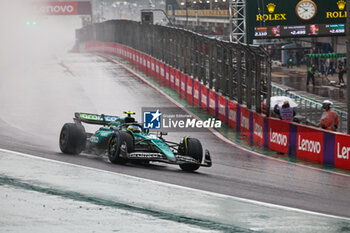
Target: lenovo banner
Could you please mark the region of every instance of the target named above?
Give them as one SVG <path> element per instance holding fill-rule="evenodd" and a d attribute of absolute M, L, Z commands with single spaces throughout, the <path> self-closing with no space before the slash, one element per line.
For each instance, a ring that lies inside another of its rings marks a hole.
<path fill-rule="evenodd" d="M 234 102 L 229 100 L 228 103 L 228 115 L 229 127 L 235 129 L 233 130 L 237 130 L 237 103 Z"/>
<path fill-rule="evenodd" d="M 142 55 L 142 63 L 143 73 L 146 74 L 147 74 L 147 55 L 143 54 Z"/>
<path fill-rule="evenodd" d="M 302 159 L 316 162 L 321 163 L 323 162 L 323 131 L 304 126 L 298 125 L 297 132 L 297 148 L 296 152 L 298 158 Z"/>
<path fill-rule="evenodd" d="M 155 64 L 155 75 L 157 82 L 157 83 L 161 84 L 160 72 L 160 68 L 159 64 L 160 62 L 156 59 L 154 60 Z"/>
<path fill-rule="evenodd" d="M 180 71 L 176 70 L 175 71 L 175 89 L 177 93 L 180 93 Z"/>
<path fill-rule="evenodd" d="M 201 85 L 197 80 L 193 80 L 193 105 L 197 107 L 200 107 L 200 97 L 201 89 Z"/>
<path fill-rule="evenodd" d="M 348 169 L 350 169 L 350 135 L 335 134 L 335 160 L 334 162 L 336 167 Z"/>
<path fill-rule="evenodd" d="M 210 89 L 209 92 L 209 112 L 213 117 L 217 117 L 217 95 L 214 91 Z"/>
<path fill-rule="evenodd" d="M 186 93 L 187 97 L 186 95 L 187 103 L 190 105 L 194 104 L 193 103 L 193 79 L 189 76 L 187 76 L 187 84 Z"/>
<path fill-rule="evenodd" d="M 132 64 L 135 65 L 136 65 L 136 51 L 134 50 L 132 50 Z"/>
<path fill-rule="evenodd" d="M 175 88 L 175 72 L 174 68 L 170 67 L 170 89 L 174 90 Z"/>
<path fill-rule="evenodd" d="M 165 79 L 166 81 L 165 86 L 169 88 L 170 88 L 170 68 L 166 63 L 165 65 Z"/>
<path fill-rule="evenodd" d="M 147 69 L 146 75 L 151 76 L 151 57 L 147 55 L 147 60 L 146 61 L 148 62 L 146 64 L 148 65 L 146 65 Z"/>
<path fill-rule="evenodd" d="M 202 85 L 201 86 L 201 107 L 202 109 L 207 111 L 208 109 L 208 88 L 206 86 Z"/>
<path fill-rule="evenodd" d="M 165 67 L 164 63 L 160 62 L 159 63 L 159 70 L 160 82 L 162 86 L 165 86 L 165 74 L 166 76 L 165 71 Z"/>
<path fill-rule="evenodd" d="M 290 126 L 289 122 L 285 121 L 281 121 L 280 119 L 269 118 L 268 121 L 268 131 L 269 141 L 268 139 L 269 148 L 275 151 L 280 152 L 286 154 L 288 154 L 289 140 L 289 132 Z"/>
<path fill-rule="evenodd" d="M 78 13 L 78 2 L 74 1 L 68 1 L 64 2 L 49 2 L 37 3 L 35 6 L 39 14 L 52 15 L 77 15 Z"/>
<path fill-rule="evenodd" d="M 262 146 L 264 145 L 264 131 L 263 133 L 264 125 L 264 117 L 257 113 L 253 113 L 253 130 L 252 128 L 253 136 L 253 141 L 259 145 Z"/>
<path fill-rule="evenodd" d="M 250 111 L 246 108 L 241 106 L 240 124 L 240 132 L 244 135 L 248 137 L 250 137 Z"/>
<path fill-rule="evenodd" d="M 180 90 L 181 88 L 180 94 L 182 99 L 186 99 L 186 94 L 187 82 L 186 84 L 187 75 L 186 75 L 183 73 L 181 73 L 180 80 Z"/>
<path fill-rule="evenodd" d="M 137 70 L 140 71 L 140 58 L 139 51 L 136 51 L 136 60 Z"/>
<path fill-rule="evenodd" d="M 150 74 L 153 80 L 154 78 L 155 82 L 157 80 L 156 75 L 156 73 L 155 60 L 152 56 L 150 59 L 151 65 L 151 74 Z"/>
<path fill-rule="evenodd" d="M 218 95 L 218 117 L 222 122 L 226 123 L 227 117 L 227 102 L 226 98 L 220 95 Z"/>

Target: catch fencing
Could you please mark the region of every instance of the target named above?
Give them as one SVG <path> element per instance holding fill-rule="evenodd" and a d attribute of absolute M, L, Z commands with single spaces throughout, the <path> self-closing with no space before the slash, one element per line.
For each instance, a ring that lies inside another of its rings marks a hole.
<path fill-rule="evenodd" d="M 179 28 L 156 25 L 144 24 L 135 21 L 119 20 L 112 20 L 101 23 L 90 25 L 76 31 L 76 37 L 78 42 L 96 41 L 105 42 L 113 42 L 128 46 L 151 56 L 192 77 L 203 85 L 216 92 L 228 98 L 246 106 L 247 108 L 261 114 L 261 103 L 263 99 L 269 100 L 271 95 L 271 63 L 270 58 L 264 49 L 258 47 L 217 40 L 191 31 Z M 267 109 L 271 108 L 268 100 L 267 105 Z"/>

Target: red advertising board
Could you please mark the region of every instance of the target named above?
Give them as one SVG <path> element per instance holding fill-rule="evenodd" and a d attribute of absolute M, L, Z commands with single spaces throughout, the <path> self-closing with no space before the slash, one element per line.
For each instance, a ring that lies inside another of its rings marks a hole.
<path fill-rule="evenodd" d="M 128 51 L 127 53 L 128 48 L 125 46 L 123 46 L 123 58 L 126 60 L 128 60 Z"/>
<path fill-rule="evenodd" d="M 193 80 L 193 102 L 194 106 L 198 106 L 199 108 L 200 104 L 200 95 L 199 97 L 200 93 L 201 86 L 200 84 L 197 80 Z"/>
<path fill-rule="evenodd" d="M 118 45 L 118 49 L 117 47 L 118 55 L 120 57 L 122 57 L 122 47 L 119 43 Z"/>
<path fill-rule="evenodd" d="M 201 107 L 203 110 L 207 110 L 208 106 L 208 88 L 206 86 L 202 85 L 201 86 Z"/>
<path fill-rule="evenodd" d="M 215 92 L 216 91 L 214 91 L 210 89 L 209 90 L 209 113 L 214 117 L 216 117 L 216 96 L 217 96 Z"/>
<path fill-rule="evenodd" d="M 147 74 L 147 55 L 143 54 L 142 55 L 142 62 L 143 66 L 142 64 L 143 73 L 146 74 Z"/>
<path fill-rule="evenodd" d="M 170 71 L 171 73 L 170 68 L 168 65 L 165 65 L 165 78 L 166 82 L 165 85 L 166 87 L 170 87 Z"/>
<path fill-rule="evenodd" d="M 140 55 L 138 51 L 136 51 L 135 57 L 136 55 L 136 60 L 137 70 L 140 71 Z"/>
<path fill-rule="evenodd" d="M 240 130 L 241 134 L 242 134 L 248 137 L 250 136 L 250 111 L 246 108 L 241 106 L 240 110 Z"/>
<path fill-rule="evenodd" d="M 127 59 L 131 62 L 132 62 L 133 56 L 133 49 L 132 48 L 128 48 L 129 58 Z"/>
<path fill-rule="evenodd" d="M 252 128 L 253 136 L 253 141 L 257 143 L 259 145 L 263 146 L 264 144 L 264 117 L 257 113 L 253 113 L 253 130 Z"/>
<path fill-rule="evenodd" d="M 154 61 L 155 63 L 155 76 L 158 83 L 160 84 L 160 79 L 161 81 L 160 77 L 159 62 L 156 58 Z"/>
<path fill-rule="evenodd" d="M 152 79 L 156 80 L 156 76 L 155 63 L 155 59 L 152 57 L 150 57 L 151 67 L 151 71 L 150 76 L 151 74 Z"/>
<path fill-rule="evenodd" d="M 130 48 L 125 46 L 126 56 L 126 60 L 130 61 Z"/>
<path fill-rule="evenodd" d="M 147 64 L 146 62 L 147 66 L 146 64 L 147 67 L 147 71 L 146 74 L 149 76 L 151 76 L 151 57 L 147 55 L 146 54 L 146 58 Z"/>
<path fill-rule="evenodd" d="M 165 72 L 165 68 L 164 63 L 160 62 L 159 63 L 159 74 L 161 82 L 161 85 L 164 86 L 165 86 L 166 83 L 165 78 L 166 73 Z"/>
<path fill-rule="evenodd" d="M 234 129 L 235 131 L 237 128 L 237 104 L 234 102 L 229 100 L 228 103 L 228 115 L 229 127 Z"/>
<path fill-rule="evenodd" d="M 193 103 L 193 79 L 189 76 L 187 76 L 187 82 L 186 95 L 187 103 L 190 105 L 194 104 Z"/>
<path fill-rule="evenodd" d="M 125 46 L 123 45 L 120 46 L 121 52 L 121 56 L 124 60 L 125 58 Z"/>
<path fill-rule="evenodd" d="M 132 62 L 135 66 L 136 64 L 136 51 L 134 50 L 132 50 Z"/>
<path fill-rule="evenodd" d="M 180 71 L 179 72 L 176 68 L 175 71 L 175 89 L 177 93 L 180 93 Z"/>
<path fill-rule="evenodd" d="M 339 134 L 335 134 L 335 154 L 334 163 L 335 167 L 343 168 L 346 169 L 350 169 L 350 135 Z"/>
<path fill-rule="evenodd" d="M 117 56 L 117 46 L 119 46 L 115 43 L 114 43 L 110 46 L 112 46 L 112 54 L 115 56 Z"/>
<path fill-rule="evenodd" d="M 180 81 L 181 97 L 182 99 L 186 99 L 186 84 L 187 86 L 186 79 L 186 75 L 184 73 L 180 73 Z"/>
<path fill-rule="evenodd" d="M 269 137 L 268 142 L 269 148 L 275 151 L 280 152 L 286 154 L 288 153 L 289 141 L 289 135 L 290 125 L 287 121 L 283 121 L 279 119 L 272 118 L 268 118 L 268 133 Z"/>
<path fill-rule="evenodd" d="M 112 44 L 110 43 L 104 43 L 104 52 L 108 54 L 112 54 L 112 49 L 113 51 Z"/>
<path fill-rule="evenodd" d="M 39 14 L 52 15 L 77 15 L 78 13 L 78 2 L 76 1 L 68 1 L 60 2 L 56 1 L 58 2 L 48 2 L 34 3 L 36 8 L 36 10 Z"/>
<path fill-rule="evenodd" d="M 226 123 L 226 98 L 220 95 L 218 95 L 218 117 L 222 122 Z"/>
<path fill-rule="evenodd" d="M 173 91 L 175 88 L 175 72 L 174 68 L 170 67 L 170 87 Z"/>
<path fill-rule="evenodd" d="M 296 153 L 298 158 L 307 160 L 315 162 L 322 163 L 323 161 L 323 131 L 309 127 L 298 125 L 297 136 L 297 148 Z"/>

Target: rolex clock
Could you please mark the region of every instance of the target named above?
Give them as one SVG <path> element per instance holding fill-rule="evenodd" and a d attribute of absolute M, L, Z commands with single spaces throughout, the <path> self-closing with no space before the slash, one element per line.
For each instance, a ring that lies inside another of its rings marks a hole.
<path fill-rule="evenodd" d="M 315 17 L 315 16 L 317 13 L 317 7 L 315 3 L 311 0 L 302 0 L 297 4 L 296 9 L 296 13 L 298 17 L 302 20 L 310 20 Z"/>

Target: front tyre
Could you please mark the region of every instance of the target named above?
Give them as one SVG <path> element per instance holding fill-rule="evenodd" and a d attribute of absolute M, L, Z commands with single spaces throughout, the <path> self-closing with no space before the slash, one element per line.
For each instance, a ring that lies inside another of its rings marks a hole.
<path fill-rule="evenodd" d="M 199 140 L 195 138 L 193 138 L 185 137 L 183 141 L 182 148 L 183 146 L 184 151 L 184 155 L 189 156 L 193 158 L 199 162 L 197 163 L 201 163 L 203 157 L 203 153 L 202 146 Z M 195 164 L 179 164 L 180 168 L 185 171 L 193 171 L 197 170 L 200 166 L 201 165 Z"/>
<path fill-rule="evenodd" d="M 65 123 L 61 130 L 59 141 L 60 150 L 64 153 L 67 154 L 79 154 L 84 150 L 86 143 L 86 135 L 84 127 L 80 124 L 72 123 Z"/>
<path fill-rule="evenodd" d="M 111 163 L 118 164 L 125 164 L 127 161 L 127 159 L 122 157 L 122 155 L 125 155 L 134 151 L 134 144 L 132 136 L 128 133 L 124 132 L 116 132 L 110 139 L 108 145 L 108 157 Z"/>

